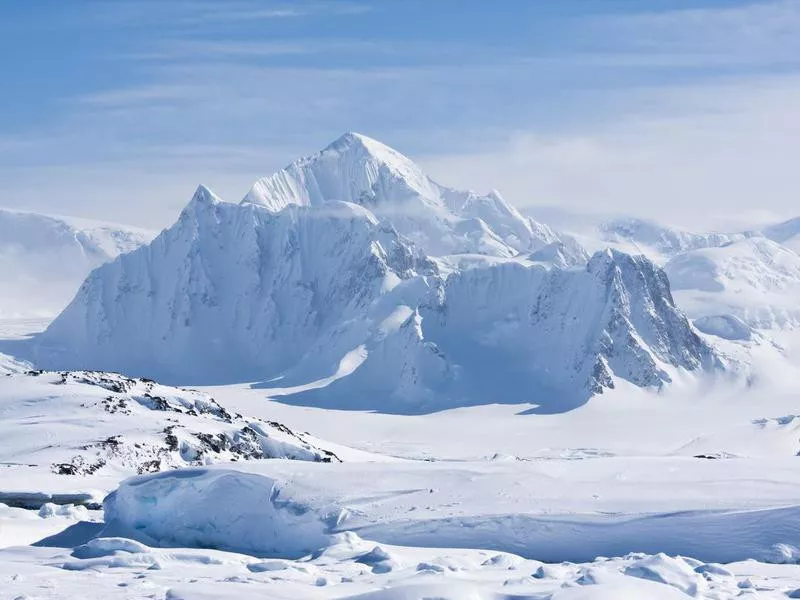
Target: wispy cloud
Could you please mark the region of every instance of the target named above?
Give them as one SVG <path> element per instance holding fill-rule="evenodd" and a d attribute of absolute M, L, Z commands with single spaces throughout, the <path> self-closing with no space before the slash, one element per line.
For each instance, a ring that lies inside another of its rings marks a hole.
<path fill-rule="evenodd" d="M 195 25 L 199 26 L 217 23 L 290 19 L 305 17 L 341 15 L 345 16 L 362 14 L 371 11 L 372 5 L 344 0 L 276 2 L 268 0 L 231 0 L 224 2 L 216 2 L 205 0 L 172 0 L 168 2 L 157 0 L 123 0 L 113 3 L 97 2 L 91 12 L 92 18 L 107 23 L 116 23 L 127 26 L 136 26 L 147 23 L 178 25 Z"/>
<path fill-rule="evenodd" d="M 156 61 L 187 61 L 213 59 L 235 62 L 244 59 L 280 58 L 298 56 L 324 55 L 329 56 L 353 55 L 362 60 L 365 52 L 371 55 L 407 56 L 420 55 L 425 52 L 430 52 L 434 49 L 429 43 L 423 46 L 405 45 L 401 48 L 394 44 L 374 40 L 301 38 L 290 41 L 251 41 L 216 39 L 212 40 L 180 39 L 168 40 L 158 44 L 144 52 L 128 53 L 122 58 Z"/>
<path fill-rule="evenodd" d="M 648 64 L 648 60 L 669 64 L 671 56 L 678 64 L 689 62 L 695 66 L 772 65 L 800 64 L 800 0 L 773 0 L 766 2 L 754 2 L 740 5 L 655 11 L 644 11 L 618 15 L 590 17 L 580 21 L 578 27 L 586 33 L 597 51 L 604 45 L 614 54 L 627 47 L 637 63 Z M 599 44 L 597 40 L 608 40 Z"/>
<path fill-rule="evenodd" d="M 778 77 L 669 89 L 665 98 L 663 89 L 632 92 L 628 102 L 638 107 L 636 116 L 620 118 L 576 132 L 545 135 L 532 130 L 512 132 L 505 141 L 481 152 L 433 156 L 422 160 L 432 175 L 450 183 L 485 190 L 499 185 L 507 198 L 520 205 L 554 205 L 573 210 L 600 213 L 620 213 L 647 216 L 691 228 L 715 227 L 721 228 L 753 226 L 753 207 L 776 219 L 796 215 L 800 175 L 793 160 L 800 152 L 800 114 L 793 108 L 800 103 L 800 77 Z"/>
<path fill-rule="evenodd" d="M 93 107 L 129 107 L 133 105 L 149 105 L 184 100 L 192 95 L 193 87 L 186 85 L 152 84 L 106 91 L 83 95 L 71 100 L 75 102 Z"/>

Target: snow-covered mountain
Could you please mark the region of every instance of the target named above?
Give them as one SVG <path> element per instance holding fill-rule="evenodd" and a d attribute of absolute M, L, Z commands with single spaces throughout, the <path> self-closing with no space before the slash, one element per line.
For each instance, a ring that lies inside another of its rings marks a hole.
<path fill-rule="evenodd" d="M 586 264 L 590 257 L 586 250 L 575 239 L 568 236 L 562 236 L 562 240 L 550 243 L 530 254 L 528 258 L 532 261 L 545 263 L 562 268 L 575 267 L 581 266 Z"/>
<path fill-rule="evenodd" d="M 791 250 L 765 237 L 750 237 L 718 247 L 696 249 L 676 255 L 664 266 L 679 304 L 692 318 L 698 318 L 730 314 L 753 327 L 762 328 L 785 327 L 800 324 L 800 306 L 796 300 L 800 295 L 800 256 Z"/>
<path fill-rule="evenodd" d="M 319 206 L 331 201 L 346 201 L 366 207 L 378 218 L 390 221 L 397 231 L 415 243 L 426 253 L 436 255 L 473 253 L 500 256 L 512 256 L 522 252 L 530 252 L 558 239 L 556 234 L 548 227 L 523 216 L 495 191 L 484 195 L 444 187 L 433 181 L 407 157 L 377 141 L 357 133 L 347 133 L 318 153 L 297 160 L 275 174 L 257 181 L 242 202 L 262 205 L 272 211 L 279 211 L 290 205 Z"/>
<path fill-rule="evenodd" d="M 552 242 L 527 255 L 486 257 L 463 269 L 458 262 L 429 258 L 395 228 L 390 205 L 412 201 L 399 190 L 425 191 L 434 185 L 391 152 L 377 168 L 372 162 L 354 163 L 349 153 L 355 147 L 362 153 L 374 142 L 349 134 L 321 153 L 326 169 L 307 172 L 303 189 L 280 178 L 295 200 L 269 205 L 224 203 L 202 186 L 174 225 L 149 244 L 93 271 L 68 307 L 37 341 L 38 361 L 44 368 L 112 370 L 174 382 L 258 381 L 289 402 L 400 412 L 437 410 L 449 406 L 493 402 L 531 402 L 553 411 L 576 405 L 622 378 L 639 386 L 661 387 L 677 369 L 696 370 L 718 364 L 713 353 L 674 306 L 665 274 L 649 260 L 615 251 L 598 252 L 588 261 L 579 245 Z M 371 189 L 394 190 L 369 202 L 310 201 L 327 176 L 346 172 L 340 183 L 369 180 L 378 171 L 381 184 Z M 419 207 L 432 198 L 419 193 L 413 200 Z M 413 218 L 436 222 L 431 214 Z"/>
<path fill-rule="evenodd" d="M 662 257 L 670 257 L 683 252 L 706 248 L 718 247 L 753 236 L 753 232 L 722 233 L 716 232 L 707 232 L 697 233 L 669 227 L 650 220 L 637 218 L 619 218 L 602 223 L 599 227 L 600 238 L 603 242 L 621 245 L 626 250 L 647 255 L 655 259 Z"/>
<path fill-rule="evenodd" d="M 39 317 L 53 316 L 64 308 L 89 272 L 95 267 L 137 247 L 152 239 L 155 234 L 149 231 L 116 225 L 0 209 L 0 318 Z"/>
<path fill-rule="evenodd" d="M 315 340 L 345 323 L 357 322 L 376 299 L 409 277 L 435 271 L 435 264 L 415 253 L 388 225 L 379 224 L 368 210 L 349 203 L 330 203 L 321 208 L 291 206 L 277 213 L 255 205 L 237 205 L 223 202 L 201 186 L 176 223 L 149 244 L 91 273 L 73 301 L 41 337 L 45 344 L 57 341 L 72 349 L 61 355 L 42 354 L 45 363 L 118 370 L 170 381 L 219 382 L 278 375 L 298 362 Z"/>
<path fill-rule="evenodd" d="M 609 250 L 593 256 L 586 267 L 575 269 L 547 268 L 540 264 L 508 262 L 456 272 L 442 282 L 430 281 L 416 308 L 403 304 L 388 317 L 371 319 L 377 326 L 366 340 L 348 358 L 355 361 L 346 374 L 311 389 L 294 388 L 288 401 L 334 408 L 375 409 L 375 398 L 383 398 L 383 411 L 430 410 L 490 402 L 539 404 L 538 412 L 559 412 L 584 403 L 590 396 L 613 386 L 619 377 L 638 386 L 658 388 L 669 382 L 676 369 L 695 370 L 713 367 L 717 361 L 711 348 L 697 336 L 684 316 L 674 307 L 665 274 L 647 259 Z"/>
<path fill-rule="evenodd" d="M 751 329 L 786 329 L 800 324 L 800 310 L 795 299 L 800 291 L 800 254 L 800 217 L 762 229 L 727 233 L 713 232 L 692 232 L 640 218 L 617 218 L 603 221 L 573 233 L 585 248 L 594 249 L 608 246 L 626 252 L 644 255 L 665 268 L 678 306 L 690 316 L 701 331 L 734 340 L 745 341 L 752 339 Z M 561 233 L 562 239 L 569 239 L 569 235 Z"/>

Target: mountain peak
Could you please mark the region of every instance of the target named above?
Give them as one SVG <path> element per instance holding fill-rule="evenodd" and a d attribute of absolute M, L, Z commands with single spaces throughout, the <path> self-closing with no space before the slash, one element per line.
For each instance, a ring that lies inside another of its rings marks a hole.
<path fill-rule="evenodd" d="M 221 202 L 221 200 L 211 189 L 201 183 L 195 191 L 191 201 L 192 203 L 201 204 L 213 204 Z"/>
<path fill-rule="evenodd" d="M 320 205 L 330 201 L 342 201 L 372 205 L 371 200 L 392 202 L 405 200 L 413 196 L 436 199 L 441 195 L 438 187 L 409 158 L 380 142 L 356 132 L 347 132 L 320 151 L 296 160 L 280 171 L 255 183 L 244 199 L 242 203 L 260 204 L 274 211 L 280 210 L 289 204 L 310 205 Z"/>
<path fill-rule="evenodd" d="M 348 162 L 354 160 L 365 164 L 374 163 L 379 167 L 385 167 L 389 172 L 406 179 L 427 180 L 428 178 L 412 160 L 400 152 L 377 140 L 356 132 L 346 132 L 318 153 L 307 158 L 310 161 L 323 161 L 335 158 Z"/>
<path fill-rule="evenodd" d="M 386 221 L 424 252 L 432 255 L 481 254 L 510 257 L 522 252 L 529 252 L 555 240 L 556 235 L 537 224 L 536 229 L 495 191 L 485 196 L 473 192 L 456 190 L 439 185 L 408 157 L 378 141 L 356 132 L 347 132 L 320 151 L 295 161 L 276 173 L 256 181 L 242 202 L 262 206 L 275 213 L 290 205 L 318 207 L 336 201 L 343 201 L 362 206 L 378 219 Z"/>
<path fill-rule="evenodd" d="M 204 214 L 212 207 L 223 202 L 218 196 L 205 185 L 200 184 L 197 188 L 188 204 L 187 204 L 180 215 L 184 218 L 189 217 L 196 218 L 197 215 Z"/>
<path fill-rule="evenodd" d="M 367 148 L 370 146 L 381 146 L 387 148 L 384 144 L 374 139 L 359 133 L 351 131 L 348 131 L 332 142 L 323 150 L 332 149 L 348 148 L 356 146 Z"/>

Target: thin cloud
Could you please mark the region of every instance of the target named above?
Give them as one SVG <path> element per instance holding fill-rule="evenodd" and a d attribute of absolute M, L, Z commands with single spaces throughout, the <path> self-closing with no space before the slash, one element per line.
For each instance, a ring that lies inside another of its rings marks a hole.
<path fill-rule="evenodd" d="M 74 102 L 95 107 L 119 107 L 169 102 L 188 98 L 192 92 L 191 86 L 153 84 L 136 87 L 124 88 L 84 95 L 74 99 Z"/>
<path fill-rule="evenodd" d="M 777 219 L 796 216 L 800 175 L 793 160 L 800 152 L 800 115 L 793 108 L 800 103 L 800 77 L 742 79 L 725 85 L 673 89 L 668 95 L 672 103 L 661 100 L 651 113 L 619 119 L 580 133 L 540 134 L 534 131 L 518 131 L 507 138 L 506 142 L 483 152 L 431 156 L 422 161 L 434 177 L 455 185 L 485 190 L 497 186 L 515 205 L 555 205 L 576 211 L 629 214 L 650 217 L 692 229 L 744 227 L 755 225 L 745 221 L 753 216 L 753 206 Z M 629 101 L 632 106 L 646 105 L 662 90 L 632 93 Z"/>
<path fill-rule="evenodd" d="M 119 46 L 118 50 L 153 62 L 121 65 L 137 75 L 108 80 L 109 88 L 87 93 L 81 88 L 58 104 L 60 113 L 30 124 L 20 137 L 26 141 L 0 140 L 0 186 L 5 198 L 25 199 L 32 207 L 55 203 L 57 210 L 151 225 L 168 223 L 198 183 L 206 183 L 237 200 L 255 179 L 268 174 L 296 157 L 316 150 L 348 129 L 363 131 L 422 161 L 442 184 L 486 190 L 497 187 L 516 204 L 557 203 L 581 211 L 626 212 L 678 221 L 705 202 L 705 217 L 742 212 L 755 202 L 779 216 L 791 216 L 800 182 L 789 157 L 800 155 L 800 133 L 794 106 L 800 105 L 800 49 L 798 0 L 735 7 L 576 18 L 559 31 L 550 47 L 536 48 L 520 43 L 482 45 L 482 40 L 405 39 L 392 45 L 379 40 L 251 37 L 231 40 L 231 28 L 206 26 L 215 19 L 246 18 L 248 11 L 264 11 L 259 18 L 294 19 L 363 9 L 359 4 L 330 3 L 176 2 L 103 3 L 104 11 L 125 26 L 147 25 L 148 43 Z M 763 77 L 779 67 L 789 74 L 783 77 Z M 297 14 L 271 15 L 288 7 Z M 279 59 L 302 55 L 304 60 Z"/>
<path fill-rule="evenodd" d="M 599 40 L 613 40 L 613 44 L 626 47 L 644 63 L 649 60 L 669 62 L 670 57 L 693 57 L 694 66 L 777 66 L 800 63 L 800 0 L 779 0 L 731 6 L 636 12 L 626 14 L 589 17 L 579 21 L 578 26 L 594 45 Z"/>
<path fill-rule="evenodd" d="M 356 54 L 365 52 L 396 55 L 409 53 L 407 47 L 401 50 L 395 45 L 383 42 L 364 40 L 325 40 L 310 38 L 279 42 L 271 41 L 207 40 L 172 40 L 159 44 L 156 48 L 145 53 L 127 54 L 126 58 L 149 60 L 180 60 L 204 58 L 232 59 L 319 55 L 320 54 Z"/>
<path fill-rule="evenodd" d="M 216 23 L 270 20 L 293 19 L 308 17 L 339 15 L 343 16 L 363 14 L 373 9 L 370 5 L 347 1 L 311 2 L 266 2 L 235 0 L 224 2 L 212 2 L 200 0 L 177 0 L 166 2 L 151 0 L 139 0 L 134 2 L 124 1 L 110 3 L 100 2 L 93 4 L 89 15 L 93 20 L 108 24 L 113 23 L 125 26 L 135 26 L 151 23 L 190 26 L 194 25 L 198 26 Z"/>

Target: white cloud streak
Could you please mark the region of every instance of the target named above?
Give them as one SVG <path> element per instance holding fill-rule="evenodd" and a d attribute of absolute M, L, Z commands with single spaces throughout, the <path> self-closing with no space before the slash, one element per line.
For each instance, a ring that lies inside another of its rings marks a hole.
<path fill-rule="evenodd" d="M 499 186 L 506 197 L 518 205 L 552 204 L 575 211 L 630 214 L 649 217 L 693 229 L 708 227 L 726 229 L 758 225 L 753 222 L 795 216 L 800 210 L 800 173 L 795 164 L 800 151 L 800 115 L 794 107 L 800 105 L 800 76 L 740 81 L 730 84 L 670 90 L 672 109 L 620 119 L 581 133 L 539 135 L 534 131 L 520 131 L 510 135 L 505 145 L 480 153 L 428 157 L 422 162 L 436 178 L 458 185 L 480 189 Z M 649 93 L 639 92 L 630 99 L 633 105 L 647 105 Z"/>
<path fill-rule="evenodd" d="M 603 16 L 585 19 L 580 25 L 586 33 L 593 33 L 601 40 L 603 35 L 632 51 L 628 53 L 632 60 L 639 60 L 644 64 L 649 59 L 669 65 L 670 57 L 678 64 L 685 59 L 695 60 L 695 66 L 742 66 L 799 64 L 800 60 L 800 0 L 775 0 L 767 2 L 753 2 L 729 7 L 697 8 L 655 12 L 642 12 L 612 16 Z"/>

